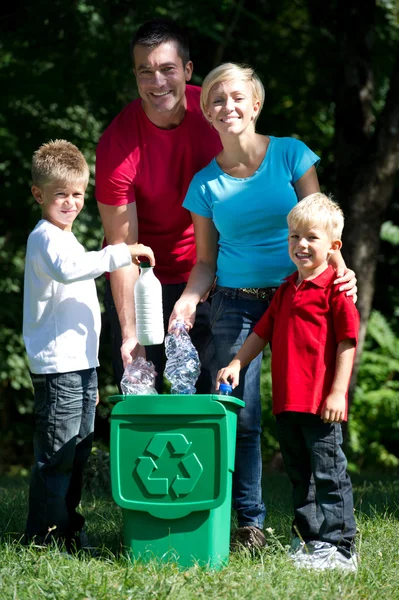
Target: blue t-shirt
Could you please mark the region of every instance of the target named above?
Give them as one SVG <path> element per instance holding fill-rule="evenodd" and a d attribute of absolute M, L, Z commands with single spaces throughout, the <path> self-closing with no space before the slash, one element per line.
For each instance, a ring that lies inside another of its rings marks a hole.
<path fill-rule="evenodd" d="M 288 213 L 298 201 L 293 184 L 305 174 L 311 166 L 319 164 L 319 157 L 302 142 L 290 137 L 281 138 L 269 136 L 270 142 L 264 158 L 257 171 L 249 178 L 235 178 L 223 172 L 214 159 L 203 169 L 194 176 L 182 206 L 197 214 L 212 219 L 219 234 L 219 249 L 217 261 L 217 285 L 236 288 L 251 287 L 278 287 L 282 280 L 296 270 L 288 254 L 288 228 L 286 218 Z"/>

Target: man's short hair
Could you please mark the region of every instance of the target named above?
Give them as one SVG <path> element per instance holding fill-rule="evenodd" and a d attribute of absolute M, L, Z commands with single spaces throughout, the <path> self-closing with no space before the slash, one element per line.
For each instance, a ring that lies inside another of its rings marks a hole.
<path fill-rule="evenodd" d="M 302 225 L 306 225 L 312 227 L 320 227 L 326 230 L 331 240 L 340 240 L 341 238 L 344 225 L 344 217 L 343 212 L 337 203 L 325 194 L 319 192 L 309 195 L 297 203 L 295 207 L 288 213 L 287 220 L 290 230 L 295 229 Z"/>
<path fill-rule="evenodd" d="M 207 108 L 210 90 L 216 84 L 233 80 L 238 80 L 251 83 L 252 89 L 252 95 L 254 100 L 260 102 L 260 106 L 255 118 L 255 123 L 259 116 L 263 106 L 265 97 L 265 92 L 264 87 L 260 79 L 255 72 L 250 66 L 233 63 L 224 63 L 210 71 L 203 81 L 201 91 L 200 103 L 203 114 L 208 120 Z"/>
<path fill-rule="evenodd" d="M 184 68 L 190 59 L 188 36 L 185 31 L 172 20 L 167 18 L 155 18 L 144 23 L 137 31 L 132 40 L 130 45 L 131 55 L 134 61 L 133 49 L 137 45 L 142 45 L 150 49 L 152 49 L 163 43 L 171 42 L 175 42 L 177 48 L 177 52 L 183 63 Z"/>
<path fill-rule="evenodd" d="M 41 187 L 53 181 L 71 182 L 72 181 L 82 181 L 87 185 L 90 174 L 88 165 L 83 155 L 75 145 L 65 140 L 57 139 L 43 144 L 39 149 L 34 152 L 32 160 L 32 184 L 36 186 Z"/>

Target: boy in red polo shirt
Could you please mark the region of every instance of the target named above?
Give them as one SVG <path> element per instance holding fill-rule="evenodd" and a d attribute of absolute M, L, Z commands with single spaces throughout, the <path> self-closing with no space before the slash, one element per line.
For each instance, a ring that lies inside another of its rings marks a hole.
<path fill-rule="evenodd" d="M 354 359 L 359 327 L 359 316 L 352 299 L 341 293 L 333 283 L 336 278 L 335 272 L 328 262 L 332 254 L 340 249 L 344 220 L 342 211 L 337 204 L 323 194 L 315 193 L 300 201 L 288 215 L 290 257 L 298 269 L 278 289 L 269 307 L 231 363 L 217 374 L 217 388 L 221 382 L 230 382 L 234 388 L 239 384 L 239 371 L 258 355 L 269 341 L 272 347 L 272 372 L 273 412 L 276 417 L 278 438 L 286 470 L 293 486 L 294 511 L 292 553 L 295 566 L 320 569 L 339 568 L 348 571 L 357 571 L 357 561 L 354 546 L 356 527 L 353 511 L 353 498 L 351 481 L 346 471 L 347 461 L 341 447 L 342 439 L 341 422 L 347 419 L 347 392 Z"/>

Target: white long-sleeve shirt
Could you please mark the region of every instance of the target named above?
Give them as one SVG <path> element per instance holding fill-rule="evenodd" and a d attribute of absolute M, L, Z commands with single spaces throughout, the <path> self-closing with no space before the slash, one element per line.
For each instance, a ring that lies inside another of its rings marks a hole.
<path fill-rule="evenodd" d="M 38 374 L 62 373 L 95 367 L 99 365 L 98 358 L 99 337 L 101 328 L 101 314 L 94 279 L 104 273 L 131 264 L 131 257 L 127 245 L 123 243 L 106 247 L 98 252 L 86 252 L 73 233 L 62 230 L 46 220 L 40 220 L 28 238 L 25 264 L 23 326 L 23 335 L 31 372 Z"/>

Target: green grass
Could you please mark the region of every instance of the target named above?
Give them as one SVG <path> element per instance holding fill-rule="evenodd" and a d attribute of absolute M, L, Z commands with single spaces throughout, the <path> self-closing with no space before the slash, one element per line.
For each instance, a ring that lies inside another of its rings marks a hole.
<path fill-rule="evenodd" d="M 132 564 L 121 554 L 121 513 L 108 494 L 86 494 L 82 508 L 87 520 L 87 531 L 92 541 L 105 547 L 101 559 L 65 557 L 53 550 L 41 551 L 21 546 L 19 540 L 25 525 L 28 483 L 26 478 L 0 478 L 0 600 L 39 599 L 69 600 L 166 599 L 264 599 L 325 600 L 336 599 L 399 600 L 399 480 L 373 477 L 354 478 L 356 514 L 360 531 L 357 544 L 361 560 L 358 573 L 346 575 L 335 571 L 320 573 L 298 571 L 293 568 L 287 556 L 291 518 L 290 487 L 285 475 L 267 474 L 264 485 L 269 514 L 266 524 L 269 545 L 256 559 L 247 554 L 233 554 L 227 567 L 217 572 L 195 567 L 181 571 L 175 564 L 162 564 L 156 561 Z"/>

